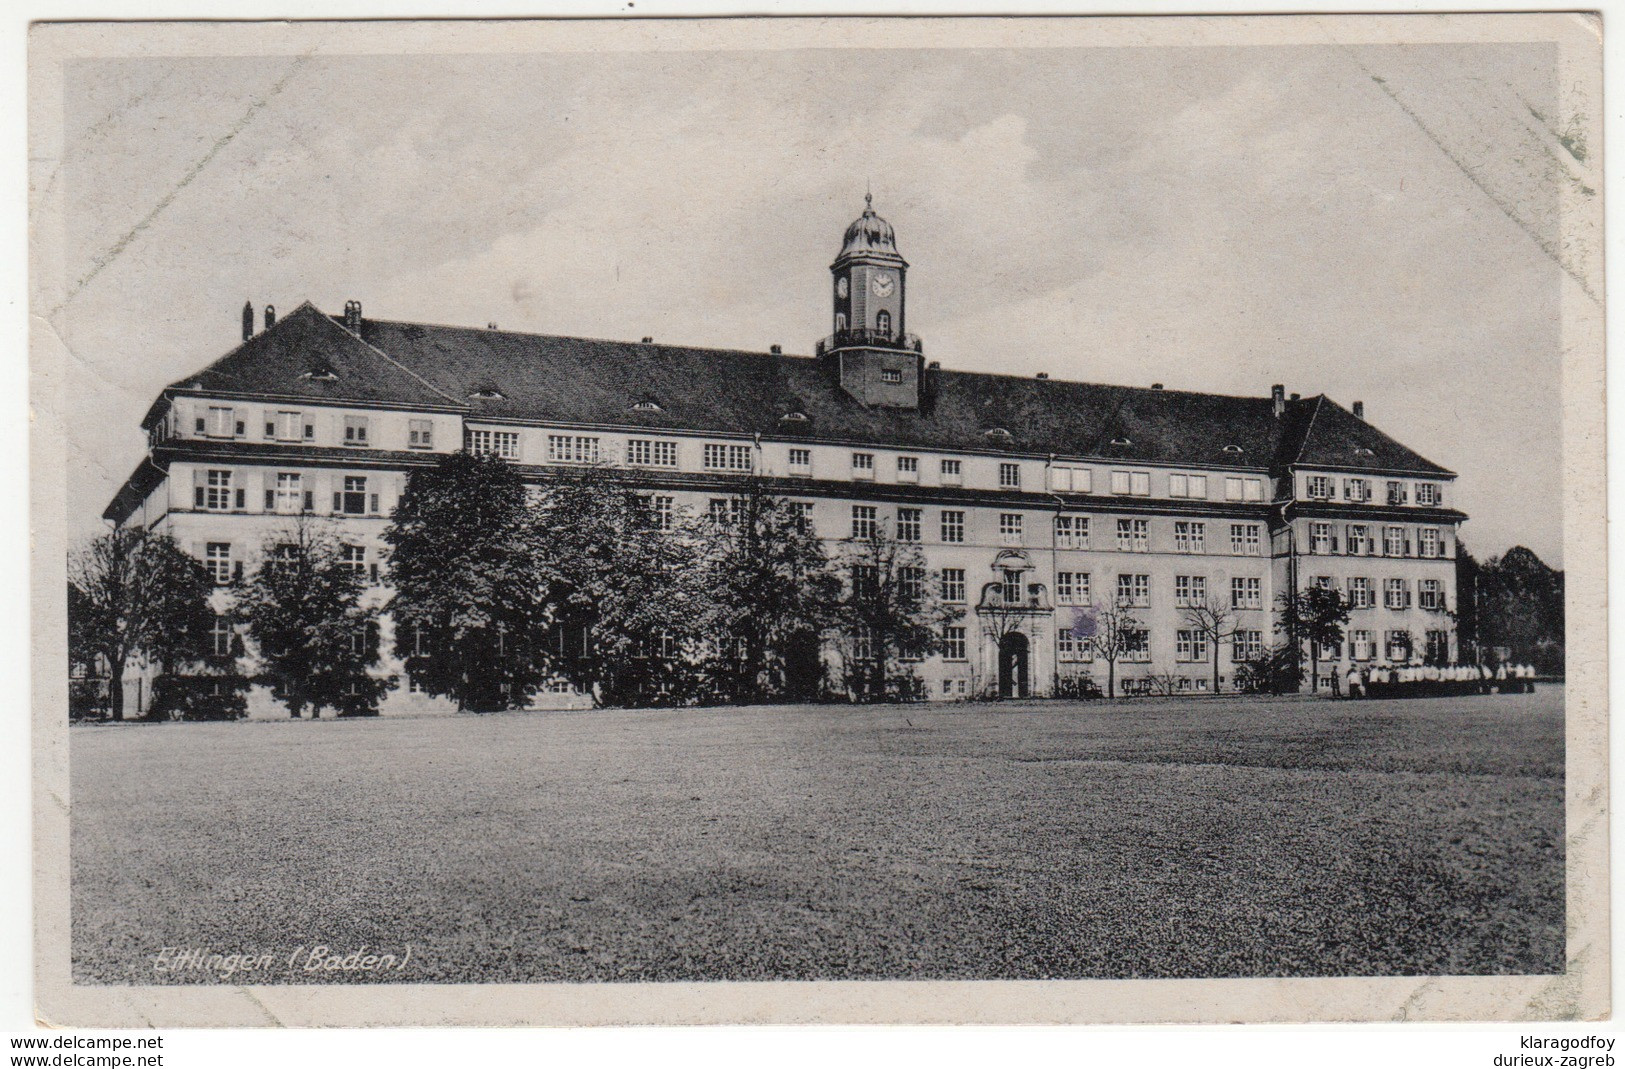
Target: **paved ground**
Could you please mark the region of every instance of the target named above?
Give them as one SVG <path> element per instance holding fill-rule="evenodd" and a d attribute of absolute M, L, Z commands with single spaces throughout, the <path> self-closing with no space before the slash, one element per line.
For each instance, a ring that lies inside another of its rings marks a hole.
<path fill-rule="evenodd" d="M 1527 696 L 1374 703 L 1209 701 L 876 708 L 818 707 L 509 714 L 435 719 L 87 727 L 72 731 L 74 959 L 78 983 L 209 982 L 206 971 L 155 972 L 151 958 L 164 946 L 274 955 L 253 982 L 913 978 L 1000 978 L 1540 973 L 1563 967 L 1562 690 Z M 280 961 L 315 944 L 346 953 L 362 948 L 413 953 L 401 973 L 311 973 Z"/>

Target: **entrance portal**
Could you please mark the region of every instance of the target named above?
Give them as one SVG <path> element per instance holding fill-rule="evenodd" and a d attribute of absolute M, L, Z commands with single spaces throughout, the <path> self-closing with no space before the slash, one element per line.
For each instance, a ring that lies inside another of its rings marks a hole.
<path fill-rule="evenodd" d="M 1029 696 L 1029 643 L 1027 637 L 1020 632 L 1011 632 L 1001 638 L 999 646 L 999 691 L 1001 698 L 1024 698 Z"/>

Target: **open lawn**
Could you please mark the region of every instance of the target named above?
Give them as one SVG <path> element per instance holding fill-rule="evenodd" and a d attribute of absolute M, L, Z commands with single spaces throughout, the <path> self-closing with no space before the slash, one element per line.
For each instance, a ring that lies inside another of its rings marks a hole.
<path fill-rule="evenodd" d="M 1550 686 L 1531 696 L 1354 703 L 1301 700 L 593 711 L 386 720 L 86 727 L 71 731 L 74 977 L 78 983 L 219 982 L 207 971 L 156 972 L 152 958 L 164 946 L 287 956 L 304 946 L 412 952 L 404 971 L 355 974 L 274 967 L 233 982 L 1142 977 L 1549 973 L 1563 970 L 1563 691 Z"/>

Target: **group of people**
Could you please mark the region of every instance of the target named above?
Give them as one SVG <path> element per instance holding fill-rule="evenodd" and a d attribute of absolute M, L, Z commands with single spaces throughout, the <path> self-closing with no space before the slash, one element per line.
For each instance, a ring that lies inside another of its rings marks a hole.
<path fill-rule="evenodd" d="M 1494 668 L 1473 664 L 1449 665 L 1399 665 L 1351 666 L 1346 675 L 1344 696 L 1350 698 L 1385 696 L 1411 696 L 1479 693 L 1519 693 L 1532 691 L 1535 669 L 1527 664 L 1503 664 Z"/>

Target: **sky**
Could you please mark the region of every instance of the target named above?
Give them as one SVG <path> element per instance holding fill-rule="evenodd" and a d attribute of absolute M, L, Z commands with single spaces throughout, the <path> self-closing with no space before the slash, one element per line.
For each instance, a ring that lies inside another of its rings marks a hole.
<path fill-rule="evenodd" d="M 359 298 L 368 316 L 587 336 L 804 353 L 830 328 L 828 268 L 868 186 L 908 261 L 908 328 L 945 367 L 1262 396 L 1278 381 L 1291 392 L 1364 402 L 1370 422 L 1459 476 L 1452 501 L 1471 515 L 1461 538 L 1481 558 L 1520 543 L 1561 565 L 1559 302 L 1588 276 L 1558 232 L 1558 187 L 1589 182 L 1588 147 L 1574 140 L 1577 116 L 1557 114 L 1556 50 L 1542 45 L 1330 46 L 727 51 L 418 56 L 151 58 L 72 61 L 64 85 L 64 153 L 37 171 L 36 184 L 66 204 L 59 303 L 43 313 L 70 350 L 69 536 L 85 537 L 146 446 L 138 422 L 162 387 L 221 357 L 238 342 L 244 300 L 289 312 L 307 299 L 330 313 Z"/>

